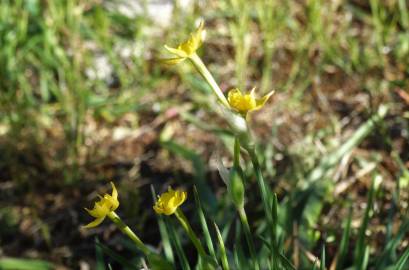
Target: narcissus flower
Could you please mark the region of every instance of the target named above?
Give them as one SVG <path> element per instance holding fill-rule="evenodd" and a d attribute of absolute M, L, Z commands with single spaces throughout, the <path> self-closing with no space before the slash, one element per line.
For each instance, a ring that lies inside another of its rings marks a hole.
<path fill-rule="evenodd" d="M 230 90 L 228 94 L 228 100 L 230 107 L 238 112 L 244 116 L 246 116 L 248 112 L 252 111 L 257 110 L 263 107 L 267 101 L 274 93 L 274 91 L 269 92 L 269 93 L 261 98 L 255 98 L 255 88 L 254 88 L 248 93 L 243 95 L 241 91 L 239 89 L 235 88 L 235 89 Z"/>
<path fill-rule="evenodd" d="M 88 228 L 92 228 L 98 226 L 105 218 L 109 213 L 117 209 L 119 205 L 118 197 L 118 193 L 114 183 L 111 182 L 112 190 L 112 195 L 106 194 L 102 197 L 100 197 L 100 201 L 96 202 L 95 201 L 94 208 L 90 210 L 90 209 L 85 208 L 85 209 L 89 214 L 95 218 L 95 220 L 83 227 Z"/>
<path fill-rule="evenodd" d="M 153 207 L 153 208 L 157 214 L 161 214 L 170 215 L 174 214 L 178 207 L 186 200 L 187 196 L 187 192 L 182 191 L 178 190 L 174 190 L 170 187 L 169 187 L 167 192 L 164 193 L 158 197 L 158 199 Z"/>
<path fill-rule="evenodd" d="M 191 33 L 190 38 L 184 42 L 178 45 L 177 48 L 173 48 L 166 45 L 165 46 L 165 47 L 168 51 L 176 56 L 177 57 L 166 59 L 162 61 L 167 64 L 176 64 L 192 56 L 202 44 L 204 31 L 204 24 L 202 20 L 199 25 L 199 26 L 195 32 Z"/>

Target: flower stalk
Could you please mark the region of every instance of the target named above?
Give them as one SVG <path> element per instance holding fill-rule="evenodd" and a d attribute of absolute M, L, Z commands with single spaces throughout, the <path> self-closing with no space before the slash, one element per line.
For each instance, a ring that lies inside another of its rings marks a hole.
<path fill-rule="evenodd" d="M 196 69 L 206 81 L 212 89 L 218 98 L 218 99 L 226 108 L 230 108 L 229 102 L 227 100 L 225 96 L 213 77 L 199 56 L 195 53 L 193 53 L 189 58 L 189 59 L 193 64 Z"/>
<path fill-rule="evenodd" d="M 130 227 L 126 225 L 118 215 L 113 211 L 107 215 L 110 220 L 121 230 L 121 232 L 128 236 L 135 244 L 146 256 L 150 254 L 151 253 L 149 250 L 136 234 L 134 233 Z"/>
<path fill-rule="evenodd" d="M 189 223 L 186 217 L 180 209 L 178 209 L 175 211 L 175 215 L 184 229 L 188 235 L 188 236 L 197 250 L 200 256 L 204 258 L 207 256 L 205 251 L 199 239 L 194 232 Z"/>
<path fill-rule="evenodd" d="M 238 211 L 241 223 L 242 223 L 245 236 L 249 249 L 251 258 L 253 262 L 255 270 L 259 270 L 260 268 L 257 258 L 254 243 L 250 229 L 250 228 L 247 217 L 244 207 L 236 209 L 238 210 Z"/>
<path fill-rule="evenodd" d="M 236 136 L 234 143 L 234 166 L 231 172 L 230 181 L 228 188 L 233 201 L 239 214 L 239 217 L 243 227 L 246 240 L 254 267 L 255 270 L 259 270 L 260 268 L 259 263 L 257 259 L 255 247 L 252 235 L 250 229 L 246 212 L 244 206 L 244 186 L 242 182 L 242 178 L 243 174 L 239 161 L 240 155 L 240 143 L 238 138 Z"/>

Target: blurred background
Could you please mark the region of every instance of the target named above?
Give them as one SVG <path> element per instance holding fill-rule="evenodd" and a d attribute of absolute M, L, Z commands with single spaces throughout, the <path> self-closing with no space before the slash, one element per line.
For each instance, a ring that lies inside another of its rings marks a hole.
<path fill-rule="evenodd" d="M 132 269 L 135 252 L 127 239 L 108 221 L 91 231 L 80 228 L 92 219 L 82 208 L 91 206 L 97 195 L 110 191 L 109 181 L 114 181 L 119 191 L 121 205 L 118 212 L 146 243 L 161 250 L 156 218 L 152 210 L 151 184 L 159 193 L 169 186 L 184 187 L 191 194 L 185 207 L 188 217 L 193 215 L 193 184 L 198 187 L 210 217 L 223 229 L 236 222 L 237 218 L 217 169 L 217 159 L 229 167 L 232 163 L 231 153 L 233 138 L 224 121 L 213 112 L 207 101 L 212 92 L 188 62 L 171 67 L 162 65 L 158 60 L 167 56 L 163 44 L 174 46 L 186 38 L 202 18 L 206 26 L 206 40 L 199 53 L 224 91 L 237 86 L 243 90 L 255 87 L 260 95 L 274 88 L 277 92 L 264 109 L 251 115 L 251 125 L 256 136 L 265 179 L 277 195 L 289 222 L 282 226 L 290 231 L 286 246 L 295 265 L 302 269 L 303 263 L 319 255 L 323 242 L 327 249 L 328 267 L 336 256 L 343 230 L 343 222 L 351 217 L 350 246 L 356 245 L 366 207 L 372 179 L 378 179 L 367 226 L 364 231 L 370 255 L 383 260 L 371 262 L 368 269 L 395 259 L 409 244 L 407 212 L 409 195 L 409 6 L 406 0 L 307 0 L 293 1 L 277 0 L 181 1 L 97 0 L 0 0 L 0 269 L 100 269 L 108 261 L 120 268 Z M 263 215 L 251 165 L 243 161 L 247 167 L 247 206 L 252 224 L 263 222 Z M 389 109 L 387 115 L 372 125 L 364 125 L 383 105 Z M 392 239 L 393 245 L 385 254 L 384 247 Z"/>

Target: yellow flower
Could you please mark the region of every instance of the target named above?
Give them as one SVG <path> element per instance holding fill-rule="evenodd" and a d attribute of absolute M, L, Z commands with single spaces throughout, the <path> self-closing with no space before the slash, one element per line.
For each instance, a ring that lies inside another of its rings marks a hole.
<path fill-rule="evenodd" d="M 187 193 L 183 191 L 178 190 L 174 190 L 170 187 L 169 187 L 167 192 L 163 193 L 158 199 L 153 207 L 153 208 L 157 214 L 161 214 L 170 215 L 174 214 L 178 207 L 185 201 L 187 197 Z"/>
<path fill-rule="evenodd" d="M 166 45 L 165 46 L 165 47 L 168 51 L 176 56 L 177 57 L 166 59 L 162 61 L 167 64 L 176 64 L 186 59 L 187 58 L 192 56 L 201 45 L 203 40 L 204 24 L 202 20 L 199 25 L 199 26 L 195 32 L 191 33 L 190 38 L 184 42 L 178 45 L 177 48 L 173 48 Z"/>
<path fill-rule="evenodd" d="M 228 101 L 230 106 L 235 110 L 241 114 L 245 116 L 248 112 L 262 108 L 270 97 L 274 94 L 274 91 L 269 92 L 268 94 L 259 99 L 254 97 L 255 88 L 254 88 L 248 93 L 243 95 L 241 91 L 239 89 L 235 88 L 235 89 L 230 90 L 228 94 Z"/>
<path fill-rule="evenodd" d="M 92 228 L 98 226 L 105 218 L 109 213 L 117 209 L 119 205 L 118 197 L 118 193 L 114 183 L 111 182 L 112 190 L 112 195 L 106 194 L 102 197 L 100 197 L 100 201 L 96 202 L 95 201 L 94 207 L 92 210 L 85 208 L 85 209 L 89 214 L 95 218 L 95 220 L 83 227 L 88 228 Z"/>

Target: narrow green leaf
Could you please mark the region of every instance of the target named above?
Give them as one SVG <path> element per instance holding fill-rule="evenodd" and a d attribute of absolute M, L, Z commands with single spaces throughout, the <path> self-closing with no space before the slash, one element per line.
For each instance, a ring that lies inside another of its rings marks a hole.
<path fill-rule="evenodd" d="M 220 254 L 222 265 L 224 270 L 229 270 L 229 265 L 227 256 L 225 247 L 224 242 L 219 229 L 216 223 L 214 223 L 215 228 L 217 235 L 219 246 Z"/>
<path fill-rule="evenodd" d="M 340 245 L 338 252 L 337 262 L 336 263 L 336 270 L 340 270 L 343 269 L 344 260 L 348 251 L 349 241 L 351 228 L 352 216 L 352 207 L 350 207 L 348 217 L 344 224 L 344 228 Z"/>
<path fill-rule="evenodd" d="M 284 254 L 281 253 L 279 254 L 282 266 L 287 270 L 296 270 L 296 268 L 294 266 Z"/>
<path fill-rule="evenodd" d="M 200 200 L 196 186 L 194 186 L 194 195 L 196 206 L 196 208 L 199 218 L 203 232 L 207 247 L 211 256 L 216 259 L 216 257 L 213 243 L 208 227 L 206 220 Z"/>
<path fill-rule="evenodd" d="M 277 256 L 281 253 L 277 244 L 277 233 L 278 213 L 278 202 L 276 194 L 274 193 L 269 199 L 272 203 L 272 215 L 271 228 L 272 232 L 271 236 L 272 238 L 271 240 L 273 252 L 272 261 L 272 269 L 275 270 L 279 270 L 279 263 L 277 262 L 282 261 L 281 256 Z"/>
<path fill-rule="evenodd" d="M 46 270 L 53 269 L 53 267 L 51 263 L 45 261 L 39 260 L 30 259 L 12 258 L 4 258 L 0 259 L 0 269 L 5 270 Z"/>
<path fill-rule="evenodd" d="M 174 228 L 174 227 L 169 220 L 165 220 L 166 227 L 169 233 L 169 235 L 171 242 L 175 248 L 176 249 L 176 253 L 178 256 L 181 267 L 182 270 L 190 270 L 190 267 L 185 253 L 182 247 L 181 242 Z"/>
<path fill-rule="evenodd" d="M 395 258 L 396 250 L 403 239 L 409 230 L 409 218 L 405 218 L 405 219 L 402 223 L 395 237 L 394 237 L 387 242 L 385 249 L 376 261 L 376 269 L 382 270 L 385 266 L 390 264 L 392 262 L 396 261 L 396 256 Z"/>
<path fill-rule="evenodd" d="M 320 270 L 324 270 L 326 269 L 325 264 L 326 266 L 326 258 L 325 247 L 325 243 L 322 247 L 321 256 L 320 266 Z"/>
<path fill-rule="evenodd" d="M 380 178 L 378 177 L 382 177 L 377 174 L 375 174 L 372 180 L 371 186 L 369 192 L 367 202 L 367 204 L 364 215 L 358 234 L 358 239 L 356 244 L 355 253 L 355 265 L 362 265 L 365 254 L 366 249 L 365 240 L 366 236 L 366 232 L 368 225 L 370 217 L 371 212 L 373 207 L 373 203 L 375 198 L 376 190 L 376 184 Z"/>
<path fill-rule="evenodd" d="M 233 255 L 236 269 L 240 270 L 242 265 L 240 261 L 239 249 L 238 249 L 236 245 L 233 249 Z"/>
<path fill-rule="evenodd" d="M 96 259 L 96 270 L 105 270 L 105 263 L 103 257 L 103 252 L 101 246 L 98 244 L 100 243 L 98 238 L 96 236 L 95 241 Z"/>
<path fill-rule="evenodd" d="M 409 248 L 406 249 L 406 250 L 399 259 L 397 263 L 396 264 L 393 269 L 396 270 L 403 270 L 408 268 L 403 268 L 406 266 L 409 256 Z"/>
<path fill-rule="evenodd" d="M 362 262 L 361 267 L 358 269 L 362 270 L 366 270 L 368 266 L 369 260 L 369 256 L 370 250 L 369 246 L 365 246 L 363 259 Z"/>

